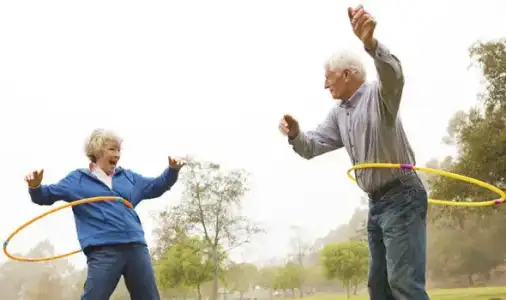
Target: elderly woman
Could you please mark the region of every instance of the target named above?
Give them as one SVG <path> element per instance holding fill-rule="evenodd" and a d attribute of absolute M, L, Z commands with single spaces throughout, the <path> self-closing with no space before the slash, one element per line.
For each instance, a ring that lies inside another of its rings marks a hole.
<path fill-rule="evenodd" d="M 118 202 L 106 201 L 77 205 L 73 209 L 78 238 L 81 246 L 87 258 L 88 271 L 82 299 L 91 300 L 105 300 L 109 299 L 122 275 L 123 275 L 132 300 L 149 300 L 160 299 L 149 254 L 147 247 L 141 222 L 135 211 Z M 85 152 L 90 161 L 89 168 L 78 169 L 71 172 L 56 184 L 42 185 L 43 170 L 31 172 L 25 179 L 29 187 L 29 193 L 33 202 L 39 205 L 51 205 L 59 200 L 70 202 L 86 198 L 101 196 L 117 196 L 128 200 L 135 206 L 145 199 L 150 199 L 159 197 L 171 188 L 177 180 L 179 170 L 184 164 L 169 157 L 169 165 L 159 177 L 149 178 L 118 166 L 122 140 L 113 132 L 99 129 L 92 132 L 85 145 Z"/>

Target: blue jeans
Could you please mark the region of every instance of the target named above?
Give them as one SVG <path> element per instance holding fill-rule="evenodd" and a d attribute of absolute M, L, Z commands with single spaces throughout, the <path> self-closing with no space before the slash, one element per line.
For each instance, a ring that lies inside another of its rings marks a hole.
<path fill-rule="evenodd" d="M 426 263 L 426 225 L 428 198 L 425 188 L 416 174 L 410 174 L 400 178 L 400 184 L 375 199 L 370 199 L 367 229 L 370 252 L 370 265 L 368 283 L 370 300 L 425 300 L 430 299 L 425 289 Z"/>
<path fill-rule="evenodd" d="M 123 274 L 126 286 L 132 300 L 159 300 L 160 298 L 156 284 L 150 256 L 146 245 L 140 244 L 126 244 L 122 245 L 98 246 L 85 251 L 87 258 L 88 272 L 81 300 L 109 300 Z"/>

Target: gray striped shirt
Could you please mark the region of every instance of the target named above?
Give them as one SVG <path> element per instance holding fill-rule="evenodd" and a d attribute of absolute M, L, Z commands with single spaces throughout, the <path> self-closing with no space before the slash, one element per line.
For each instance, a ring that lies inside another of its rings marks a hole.
<path fill-rule="evenodd" d="M 383 45 L 379 41 L 375 52 L 367 52 L 373 57 L 379 79 L 373 83 L 365 82 L 354 94 L 351 98 L 332 108 L 323 122 L 314 130 L 300 133 L 297 137 L 289 141 L 296 153 L 307 159 L 344 147 L 347 151 L 353 165 L 374 162 L 415 164 L 415 157 L 404 130 L 398 112 L 404 84 L 404 78 L 400 61 Z M 362 169 L 354 172 L 360 188 L 369 193 L 408 172 L 400 169 Z"/>

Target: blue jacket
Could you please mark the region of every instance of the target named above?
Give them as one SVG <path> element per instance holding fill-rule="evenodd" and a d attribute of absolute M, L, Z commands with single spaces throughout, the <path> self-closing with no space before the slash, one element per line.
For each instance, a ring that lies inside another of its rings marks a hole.
<path fill-rule="evenodd" d="M 78 169 L 71 172 L 56 184 L 42 185 L 35 189 L 29 189 L 31 200 L 35 203 L 41 205 L 51 205 L 59 200 L 70 202 L 92 197 L 107 196 L 121 197 L 131 202 L 135 208 L 142 200 L 160 197 L 174 185 L 178 177 L 178 169 L 167 168 L 158 178 L 148 178 L 127 169 L 117 168 L 112 180 L 112 190 L 87 169 Z M 110 244 L 119 244 L 135 242 L 146 244 L 144 233 L 140 219 L 134 210 L 119 202 L 113 201 L 101 201 L 103 202 L 86 203 L 72 207 L 79 241 L 82 249 L 91 246 Z"/>

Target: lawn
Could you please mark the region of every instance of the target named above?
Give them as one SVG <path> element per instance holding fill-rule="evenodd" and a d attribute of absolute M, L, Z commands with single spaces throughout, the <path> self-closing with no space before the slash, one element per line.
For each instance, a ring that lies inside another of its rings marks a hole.
<path fill-rule="evenodd" d="M 431 300 L 484 300 L 497 299 L 506 300 L 506 287 L 491 287 L 489 288 L 478 288 L 456 289 L 451 289 L 433 290 L 429 292 Z M 345 300 L 346 296 L 327 294 L 319 294 L 310 297 L 306 297 L 303 299 L 310 300 Z M 370 298 L 366 295 L 362 295 L 358 296 L 351 296 L 349 300 L 367 300 Z"/>

